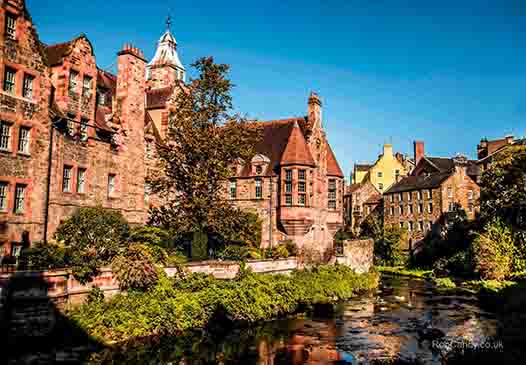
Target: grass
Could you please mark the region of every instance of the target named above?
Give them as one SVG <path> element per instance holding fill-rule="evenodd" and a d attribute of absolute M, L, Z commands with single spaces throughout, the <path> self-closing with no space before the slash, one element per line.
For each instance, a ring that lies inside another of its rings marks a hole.
<path fill-rule="evenodd" d="M 403 276 L 414 278 L 425 279 L 430 279 L 432 276 L 432 270 L 409 269 L 404 267 L 394 267 L 380 266 L 376 266 L 376 269 L 381 273 L 385 273 L 394 275 Z"/>

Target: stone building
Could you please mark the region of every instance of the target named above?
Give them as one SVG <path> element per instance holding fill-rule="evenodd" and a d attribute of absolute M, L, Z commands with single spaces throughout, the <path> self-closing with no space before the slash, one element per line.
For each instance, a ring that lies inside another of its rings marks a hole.
<path fill-rule="evenodd" d="M 149 206 L 160 200 L 151 195 L 145 178 L 156 171 L 156 144 L 164 141 L 168 128 L 168 120 L 174 97 L 184 86 L 186 71 L 178 56 L 176 40 L 169 28 L 161 37 L 154 57 L 148 62 L 142 51 L 128 44 L 117 55 L 117 74 L 109 73 L 98 66 L 91 42 L 84 34 L 63 44 L 47 45 L 40 41 L 24 0 L 5 0 L 0 3 L 0 103 L 0 255 L 15 253 L 18 247 L 51 238 L 60 222 L 78 208 L 99 205 L 120 211 L 131 224 L 145 223 Z M 287 238 L 297 240 L 300 244 L 308 241 L 328 245 L 332 234 L 341 225 L 343 188 L 341 172 L 325 137 L 321 121 L 321 102 L 314 94 L 309 101 L 308 117 L 266 123 L 266 136 L 251 164 L 240 171 L 236 201 L 241 206 L 258 210 L 267 224 L 264 228 L 267 244 Z M 268 197 L 268 188 L 273 185 L 273 197 Z M 251 192 L 243 196 L 244 188 Z"/>
<path fill-rule="evenodd" d="M 352 231 L 357 234 L 359 234 L 359 228 L 362 222 L 372 213 L 376 213 L 383 214 L 382 203 L 382 195 L 369 180 L 366 179 L 360 183 L 353 184 L 347 187 L 344 197 L 344 214 L 346 229 Z"/>
<path fill-rule="evenodd" d="M 516 145 L 526 145 L 526 138 L 520 139 L 515 138 L 511 135 L 507 135 L 503 139 L 489 140 L 485 138 L 481 140 L 477 147 L 477 159 L 476 163 L 481 173 L 487 169 L 494 158 L 496 156 L 500 153 L 506 150 L 508 147 Z"/>
<path fill-rule="evenodd" d="M 334 234 L 343 224 L 343 195 L 344 189 L 343 174 L 327 140 L 322 121 L 322 104 L 320 98 L 312 92 L 308 101 L 308 115 L 303 117 L 263 122 L 257 122 L 257 126 L 262 128 L 262 140 L 256 147 L 256 154 L 248 164 L 238 164 L 235 177 L 229 182 L 228 191 L 232 203 L 241 208 L 257 211 L 263 222 L 262 245 L 266 247 L 291 238 L 299 247 L 311 248 L 323 252 L 331 248 Z"/>
<path fill-rule="evenodd" d="M 407 230 L 408 234 L 408 246 L 410 250 L 418 250 L 420 242 L 429 234 L 434 232 L 440 233 L 447 223 L 448 216 L 460 210 L 464 211 L 468 219 L 474 219 L 478 211 L 478 201 L 480 194 L 480 189 L 476 182 L 476 177 L 473 173 L 474 162 L 460 156 L 453 158 L 440 158 L 425 156 L 423 142 L 415 142 L 415 155 L 416 167 L 410 176 L 405 177 L 384 193 L 384 224 L 398 226 Z"/>

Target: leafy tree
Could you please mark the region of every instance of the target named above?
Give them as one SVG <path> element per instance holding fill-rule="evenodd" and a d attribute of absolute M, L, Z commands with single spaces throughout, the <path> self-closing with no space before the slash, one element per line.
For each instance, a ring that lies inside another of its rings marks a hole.
<path fill-rule="evenodd" d="M 407 264 L 408 256 L 406 251 L 403 247 L 403 242 L 405 241 L 406 233 L 404 229 L 398 227 L 386 226 L 383 231 L 382 235 L 379 239 L 375 240 L 374 253 L 377 263 L 388 266 L 401 266 Z"/>
<path fill-rule="evenodd" d="M 129 290 L 145 290 L 156 283 L 158 275 L 152 255 L 149 247 L 141 244 L 132 244 L 127 250 L 113 259 L 112 266 L 112 270 L 119 281 L 120 289 Z"/>
<path fill-rule="evenodd" d="M 377 213 L 373 213 L 368 215 L 366 219 L 361 223 L 360 228 L 360 237 L 366 237 L 371 238 L 376 241 L 381 239 L 383 235 L 383 221 L 381 216 Z"/>
<path fill-rule="evenodd" d="M 526 230 L 526 145 L 519 145 L 515 146 L 511 146 L 495 156 L 494 160 L 490 165 L 488 169 L 483 172 L 481 179 L 481 213 L 483 220 L 490 221 L 495 217 L 499 217 L 513 226 Z"/>
<path fill-rule="evenodd" d="M 98 273 L 99 268 L 109 264 L 113 258 L 119 253 L 122 248 L 127 246 L 127 240 L 129 232 L 129 227 L 127 222 L 120 212 L 98 206 L 78 209 L 75 213 L 64 221 L 58 228 L 55 234 L 57 240 L 64 243 L 70 259 L 70 263 L 73 269 L 73 273 L 78 280 L 82 282 L 88 281 Z"/>
<path fill-rule="evenodd" d="M 222 234 L 225 227 L 231 227 L 229 220 L 235 215 L 242 214 L 239 210 L 231 207 L 225 196 L 225 183 L 233 174 L 232 166 L 242 161 L 246 161 L 254 155 L 254 147 L 259 138 L 259 130 L 239 116 L 231 114 L 232 108 L 232 99 L 230 94 L 233 84 L 226 78 L 229 68 L 228 64 L 214 64 L 213 57 L 200 59 L 192 65 L 199 72 L 199 76 L 185 85 L 175 97 L 169 120 L 169 130 L 167 141 L 159 146 L 160 174 L 151 180 L 153 191 L 163 195 L 167 200 L 163 206 L 152 210 L 151 221 L 180 232 L 201 232 L 205 234 L 216 233 Z M 202 235 L 198 234 L 193 237 L 201 239 Z"/>

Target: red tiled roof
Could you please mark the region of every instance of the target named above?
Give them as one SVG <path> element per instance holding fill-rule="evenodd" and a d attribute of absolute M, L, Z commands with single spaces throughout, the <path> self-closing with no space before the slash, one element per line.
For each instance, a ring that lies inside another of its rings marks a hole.
<path fill-rule="evenodd" d="M 99 68 L 97 70 L 97 85 L 110 90 L 115 90 L 116 88 L 117 76 L 114 75 L 106 71 Z"/>
<path fill-rule="evenodd" d="M 330 146 L 327 142 L 327 175 L 332 176 L 341 177 L 343 178 L 344 176 L 342 171 Z"/>
<path fill-rule="evenodd" d="M 300 165 L 315 166 L 314 161 L 310 152 L 303 134 L 300 129 L 299 124 L 295 121 L 290 132 L 288 139 L 287 144 L 283 153 L 281 157 L 280 165 Z"/>
<path fill-rule="evenodd" d="M 150 90 L 147 91 L 146 102 L 146 109 L 164 108 L 168 100 L 172 95 L 174 91 L 173 85 L 168 87 Z"/>

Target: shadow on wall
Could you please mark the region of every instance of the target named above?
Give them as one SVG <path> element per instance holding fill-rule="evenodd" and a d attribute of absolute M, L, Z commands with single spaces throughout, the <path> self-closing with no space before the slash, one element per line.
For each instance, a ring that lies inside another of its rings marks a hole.
<path fill-rule="evenodd" d="M 48 285 L 42 277 L 28 276 L 21 272 L 13 274 L 0 283 L 0 339 L 3 349 L 2 356 L 6 363 L 45 363 L 66 362 L 79 363 L 87 360 L 90 352 L 100 349 L 104 346 L 89 336 L 73 322 L 63 315 L 61 309 L 62 305 L 56 304 L 48 294 L 49 290 Z"/>

